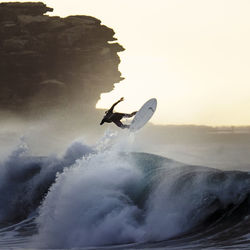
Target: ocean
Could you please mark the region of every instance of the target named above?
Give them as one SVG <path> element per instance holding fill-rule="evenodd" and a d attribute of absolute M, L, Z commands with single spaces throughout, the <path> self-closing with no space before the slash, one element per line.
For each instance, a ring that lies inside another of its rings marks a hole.
<path fill-rule="evenodd" d="M 52 152 L 47 156 L 35 156 L 31 154 L 28 146 L 22 141 L 8 156 L 0 161 L 0 249 L 158 249 L 250 249 L 250 171 L 237 168 L 228 170 L 181 162 L 171 158 L 153 153 L 135 151 L 133 145 L 134 135 L 120 135 L 116 133 L 107 133 L 92 147 L 78 140 L 69 145 L 62 155 L 57 155 Z"/>

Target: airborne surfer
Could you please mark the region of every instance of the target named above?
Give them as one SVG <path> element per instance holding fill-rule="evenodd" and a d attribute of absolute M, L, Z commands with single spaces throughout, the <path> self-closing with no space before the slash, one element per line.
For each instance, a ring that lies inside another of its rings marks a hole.
<path fill-rule="evenodd" d="M 122 98 L 113 104 L 111 108 L 109 110 L 105 112 L 105 115 L 100 124 L 101 125 L 106 122 L 106 123 L 110 123 L 112 122 L 116 124 L 119 127 L 123 129 L 125 128 L 129 128 L 130 126 L 131 125 L 126 125 L 121 122 L 121 119 L 124 118 L 128 118 L 132 117 L 137 113 L 136 111 L 131 113 L 131 114 L 120 113 L 116 112 L 114 114 L 113 110 L 116 105 L 120 102 L 124 100 L 124 97 L 122 97 Z"/>

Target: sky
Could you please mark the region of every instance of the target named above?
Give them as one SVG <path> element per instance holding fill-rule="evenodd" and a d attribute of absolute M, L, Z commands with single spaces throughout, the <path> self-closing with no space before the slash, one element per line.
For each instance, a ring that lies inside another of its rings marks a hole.
<path fill-rule="evenodd" d="M 156 124 L 188 124 L 217 126 L 222 125 L 250 125 L 250 14 L 250 1 L 245 0 L 132 0 L 44 0 L 43 2 L 54 9 L 53 15 L 65 16 L 72 15 L 91 15 L 101 20 L 104 25 L 114 29 L 118 42 L 127 50 L 120 53 L 121 63 L 119 68 L 125 80 L 115 86 L 113 92 L 102 94 L 96 108 L 108 108 L 123 95 L 125 101 L 117 106 L 117 111 L 124 112 L 136 111 L 148 99 L 154 97 L 159 101 L 157 111 L 151 121 Z M 16 2 L 8 0 L 3 2 Z"/>

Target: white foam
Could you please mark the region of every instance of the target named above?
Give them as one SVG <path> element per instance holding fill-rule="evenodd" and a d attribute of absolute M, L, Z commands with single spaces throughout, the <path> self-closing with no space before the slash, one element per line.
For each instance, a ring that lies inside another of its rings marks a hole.
<path fill-rule="evenodd" d="M 71 168 L 63 170 L 65 171 L 57 177 L 56 182 L 52 187 L 41 207 L 38 219 L 39 227 L 39 235 L 35 237 L 35 241 L 39 243 L 42 247 L 72 247 L 93 246 L 109 244 L 118 244 L 136 241 L 140 240 L 145 232 L 140 227 L 136 219 L 141 212 L 139 208 L 135 206 L 129 197 L 126 193 L 126 187 L 135 185 L 142 176 L 140 172 L 130 164 L 126 162 L 120 157 L 118 151 L 104 151 L 79 160 Z"/>

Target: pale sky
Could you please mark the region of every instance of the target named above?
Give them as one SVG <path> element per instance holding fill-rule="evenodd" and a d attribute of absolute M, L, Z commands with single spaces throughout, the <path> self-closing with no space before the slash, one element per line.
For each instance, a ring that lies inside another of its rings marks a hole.
<path fill-rule="evenodd" d="M 103 94 L 97 105 L 98 108 L 108 108 L 118 99 L 124 95 L 125 101 L 117 106 L 117 111 L 128 112 L 136 110 L 148 99 L 154 97 L 158 99 L 158 110 L 152 119 L 153 123 L 164 124 L 243 125 L 250 125 L 250 0 L 244 0 L 96 0 L 45 0 L 46 5 L 55 9 L 52 15 L 66 16 L 71 15 L 91 15 L 101 20 L 104 25 L 114 29 L 119 43 L 125 47 L 126 51 L 119 54 L 122 61 L 119 68 L 125 80 L 115 85 L 115 89 L 111 93 Z"/>

